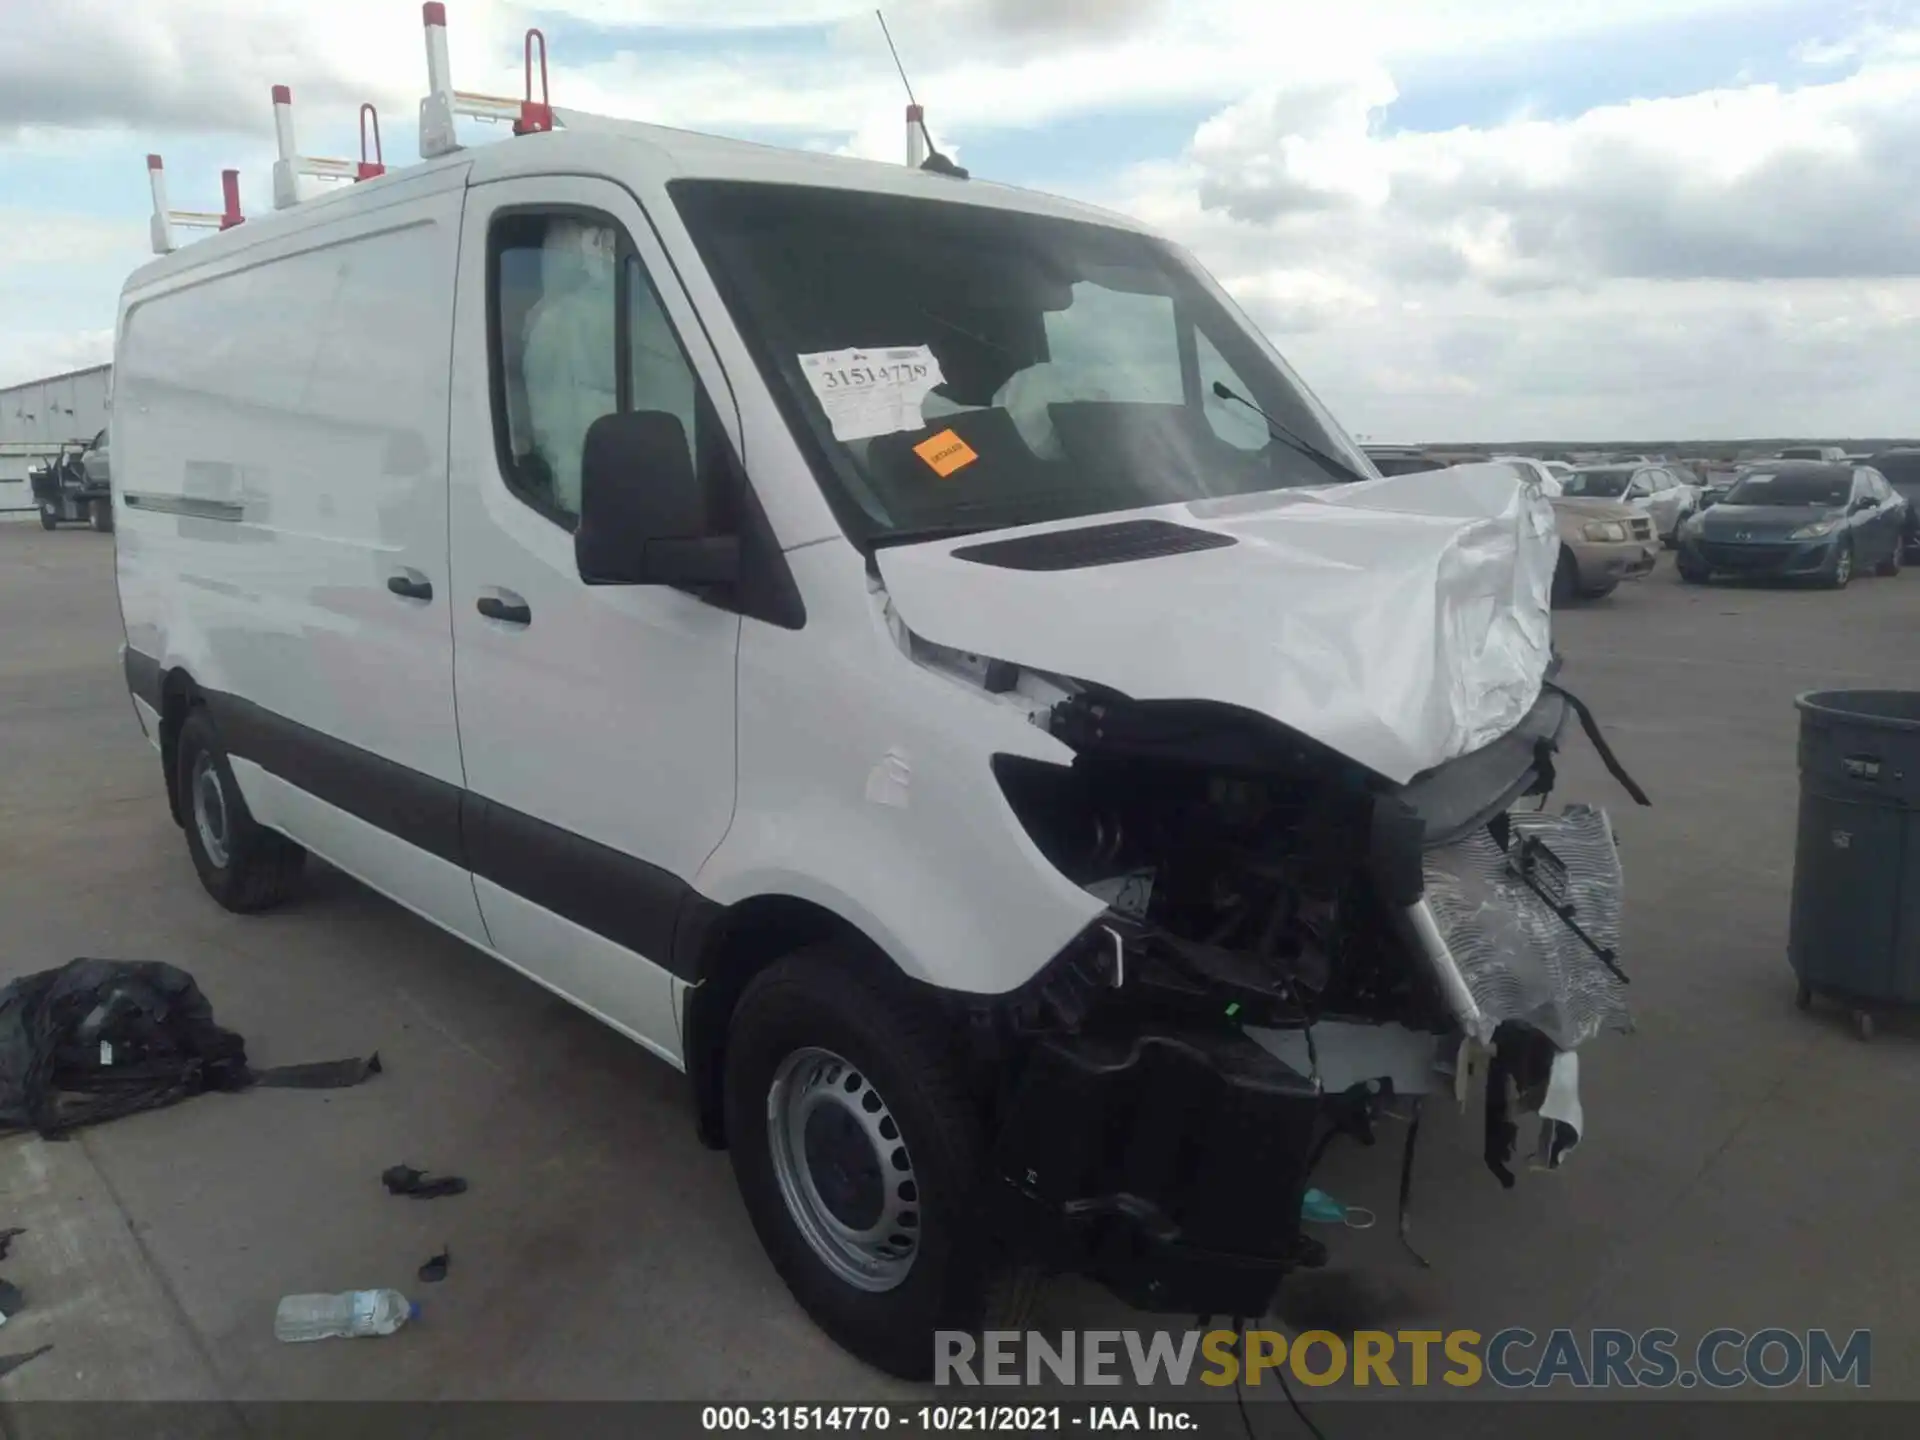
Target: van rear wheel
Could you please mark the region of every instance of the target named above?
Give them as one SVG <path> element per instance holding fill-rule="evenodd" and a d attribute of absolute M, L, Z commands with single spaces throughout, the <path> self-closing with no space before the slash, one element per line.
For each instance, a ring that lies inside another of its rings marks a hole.
<path fill-rule="evenodd" d="M 787 1287 L 819 1326 L 855 1356 L 902 1379 L 925 1380 L 933 1373 L 935 1331 L 1018 1328 L 1037 1289 L 1038 1272 L 998 1256 L 977 1213 L 989 1172 L 982 1116 L 961 1083 L 938 1020 L 871 979 L 837 944 L 829 941 L 780 960 L 752 981 L 733 1014 L 727 1046 L 724 1088 L 728 1141 L 737 1180 L 755 1230 Z"/>
<path fill-rule="evenodd" d="M 50 504 L 43 504 L 40 509 L 40 520 L 43 530 L 50 531 L 55 530 L 59 522 L 55 508 Z"/>
<path fill-rule="evenodd" d="M 198 706 L 189 713 L 179 736 L 175 782 L 191 857 L 202 884 L 221 906 L 237 913 L 253 913 L 282 904 L 296 888 L 305 857 L 304 848 L 257 823 L 248 810 L 206 709 Z"/>

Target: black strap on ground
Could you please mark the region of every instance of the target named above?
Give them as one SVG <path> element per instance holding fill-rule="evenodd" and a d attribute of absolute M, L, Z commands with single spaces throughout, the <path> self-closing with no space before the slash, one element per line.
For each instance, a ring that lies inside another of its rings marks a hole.
<path fill-rule="evenodd" d="M 0 1356 L 0 1377 L 4 1377 L 32 1360 L 51 1351 L 53 1345 L 49 1344 L 27 1352 Z"/>
<path fill-rule="evenodd" d="M 1410 1239 L 1410 1196 L 1416 1147 L 1422 1117 L 1424 1096 L 1416 1095 L 1413 1099 L 1404 1149 L 1399 1183 L 1397 1228 L 1401 1244 L 1422 1268 L 1431 1268 L 1430 1263 L 1412 1245 Z"/>
<path fill-rule="evenodd" d="M 359 1084 L 384 1070 L 376 1053 L 368 1057 L 276 1067 L 252 1072 L 252 1085 L 256 1087 L 306 1089 L 312 1090 L 348 1088 Z"/>
<path fill-rule="evenodd" d="M 1605 739 L 1594 716 L 1585 703 L 1562 687 L 1551 682 L 1544 682 L 1543 687 L 1561 696 L 1575 712 L 1584 732 L 1609 772 L 1638 804 L 1649 807 L 1652 803 L 1644 791 L 1625 769 Z"/>

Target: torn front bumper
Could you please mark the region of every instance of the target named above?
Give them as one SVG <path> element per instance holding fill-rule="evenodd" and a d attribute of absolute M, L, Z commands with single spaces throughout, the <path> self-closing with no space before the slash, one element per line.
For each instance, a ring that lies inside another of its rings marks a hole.
<path fill-rule="evenodd" d="M 1018 1247 L 1051 1265 L 1088 1274 L 1140 1309 L 1159 1312 L 1253 1316 L 1265 1313 L 1283 1274 L 1303 1262 L 1300 1210 L 1324 1101 L 1319 1087 L 1236 1029 L 1171 1029 L 1128 1036 L 1090 1034 L 1052 1037 L 1040 1043 L 1024 1068 L 997 1143 L 996 1227 Z"/>
<path fill-rule="evenodd" d="M 1505 845 L 1490 826 L 1426 854 L 1426 893 L 1421 902 L 1433 922 L 1427 943 L 1439 942 L 1445 957 L 1429 956 L 1457 973 L 1468 1010 L 1455 1013 L 1466 1033 L 1486 1044 L 1501 1024 L 1516 1023 L 1540 1032 L 1559 1050 L 1571 1050 L 1608 1028 L 1629 1029 L 1624 980 L 1617 963 L 1624 877 L 1610 821 L 1603 810 L 1574 805 L 1558 815 L 1516 814 L 1506 817 Z M 1542 857 L 1531 868 L 1527 856 Z"/>

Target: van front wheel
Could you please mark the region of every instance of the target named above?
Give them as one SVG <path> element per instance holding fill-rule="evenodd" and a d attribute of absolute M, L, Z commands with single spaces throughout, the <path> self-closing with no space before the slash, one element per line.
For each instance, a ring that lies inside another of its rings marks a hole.
<path fill-rule="evenodd" d="M 306 851 L 278 833 L 261 826 L 251 817 L 206 709 L 197 707 L 190 712 L 179 734 L 176 781 L 191 859 L 205 889 L 224 908 L 242 914 L 273 908 L 286 900 L 297 886 Z"/>
<path fill-rule="evenodd" d="M 960 1082 L 938 1020 L 875 983 L 832 942 L 795 953 L 755 977 L 734 1012 L 727 1044 L 725 1099 L 729 1149 L 744 1202 L 763 1246 L 795 1298 L 823 1330 L 854 1355 L 903 1380 L 925 1380 L 933 1374 L 935 1331 L 1018 1328 L 1036 1290 L 1037 1273 L 997 1257 L 977 1213 L 987 1174 L 987 1146 L 980 1114 Z"/>

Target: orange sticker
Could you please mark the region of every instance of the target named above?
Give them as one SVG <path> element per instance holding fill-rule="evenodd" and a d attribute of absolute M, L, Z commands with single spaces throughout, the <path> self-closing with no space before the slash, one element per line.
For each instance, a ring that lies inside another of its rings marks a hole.
<path fill-rule="evenodd" d="M 943 479 L 979 459 L 977 453 L 952 429 L 941 432 L 913 447 L 915 453 Z"/>

